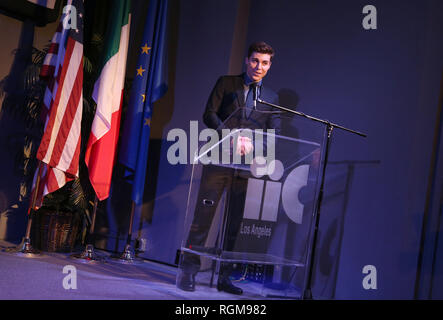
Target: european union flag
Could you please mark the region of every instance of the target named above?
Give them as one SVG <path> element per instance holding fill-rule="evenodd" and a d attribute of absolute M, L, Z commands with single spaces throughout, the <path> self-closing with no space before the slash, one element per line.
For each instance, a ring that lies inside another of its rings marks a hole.
<path fill-rule="evenodd" d="M 167 49 L 167 30 L 168 0 L 150 0 L 140 52 L 138 59 L 135 77 L 132 88 L 128 107 L 124 124 L 119 157 L 119 162 L 127 167 L 133 177 L 132 199 L 137 205 L 142 204 L 147 164 L 151 120 L 153 103 L 162 97 L 166 92 L 168 87 L 167 82 L 167 61 L 166 57 Z"/>

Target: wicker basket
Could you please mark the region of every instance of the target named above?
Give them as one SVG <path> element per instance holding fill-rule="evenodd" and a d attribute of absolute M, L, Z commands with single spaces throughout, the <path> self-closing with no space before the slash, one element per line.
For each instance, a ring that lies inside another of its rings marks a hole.
<path fill-rule="evenodd" d="M 72 252 L 80 226 L 80 219 L 76 213 L 58 211 L 42 208 L 36 212 L 35 219 L 35 223 L 33 223 L 33 234 L 34 236 L 33 243 L 36 248 L 42 251 L 51 252 Z"/>

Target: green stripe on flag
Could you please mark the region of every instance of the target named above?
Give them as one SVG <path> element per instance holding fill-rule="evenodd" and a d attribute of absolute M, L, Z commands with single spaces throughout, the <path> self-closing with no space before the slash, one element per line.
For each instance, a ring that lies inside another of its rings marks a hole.
<path fill-rule="evenodd" d="M 103 59 L 100 70 L 101 70 L 110 58 L 116 54 L 119 50 L 120 38 L 122 27 L 128 24 L 131 4 L 131 0 L 112 0 L 111 10 L 111 14 L 108 25 L 110 26 L 107 32 L 106 39 L 106 47 L 105 47 Z"/>

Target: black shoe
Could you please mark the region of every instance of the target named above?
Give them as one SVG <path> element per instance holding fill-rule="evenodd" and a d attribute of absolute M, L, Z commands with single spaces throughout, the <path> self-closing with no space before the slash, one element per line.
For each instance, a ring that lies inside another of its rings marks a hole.
<path fill-rule="evenodd" d="M 222 291 L 233 294 L 237 295 L 241 295 L 243 292 L 243 290 L 241 288 L 234 286 L 229 278 L 222 277 L 224 278 L 219 278 L 217 285 L 217 287 L 218 291 Z"/>
<path fill-rule="evenodd" d="M 178 278 L 177 283 L 177 287 L 185 291 L 195 291 L 195 275 L 190 273 L 181 272 Z"/>

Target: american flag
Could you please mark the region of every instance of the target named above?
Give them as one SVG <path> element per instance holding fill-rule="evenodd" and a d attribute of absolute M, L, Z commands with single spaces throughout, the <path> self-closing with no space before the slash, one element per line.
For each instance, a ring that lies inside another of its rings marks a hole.
<path fill-rule="evenodd" d="M 77 15 L 76 24 L 65 24 L 70 28 L 63 28 L 63 22 L 66 16 L 62 16 L 41 70 L 40 77 L 47 79 L 48 83 L 45 93 L 42 115 L 45 120 L 45 130 L 36 157 L 41 161 L 35 175 L 31 197 L 30 209 L 36 209 L 41 207 L 44 196 L 62 187 L 68 182 L 78 177 L 81 139 L 81 124 L 83 104 L 82 88 L 83 84 L 83 18 L 84 14 L 83 1 L 79 0 L 68 0 L 68 4 L 73 6 Z M 40 176 L 38 185 L 36 189 L 38 176 Z"/>

